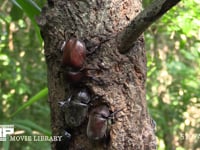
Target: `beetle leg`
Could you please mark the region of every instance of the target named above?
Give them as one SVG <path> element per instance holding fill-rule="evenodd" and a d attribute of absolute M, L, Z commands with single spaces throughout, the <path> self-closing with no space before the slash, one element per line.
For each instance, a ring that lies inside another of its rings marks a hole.
<path fill-rule="evenodd" d="M 71 138 L 71 134 L 69 132 L 65 131 L 64 130 L 64 134 L 63 137 L 69 139 Z"/>
<path fill-rule="evenodd" d="M 86 72 L 90 70 L 98 71 L 102 70 L 99 68 L 95 68 L 85 67 L 87 68 L 82 68 L 81 67 L 80 72 Z"/>
<path fill-rule="evenodd" d="M 116 114 L 124 109 L 124 107 L 120 109 L 113 112 L 113 114 L 112 112 L 108 118 L 113 119 L 114 119 Z"/>
<path fill-rule="evenodd" d="M 67 100 L 65 100 L 58 102 L 59 105 L 62 109 L 64 106 L 68 106 L 71 100 L 71 96 L 72 97 L 71 95 L 68 99 L 67 97 Z"/>

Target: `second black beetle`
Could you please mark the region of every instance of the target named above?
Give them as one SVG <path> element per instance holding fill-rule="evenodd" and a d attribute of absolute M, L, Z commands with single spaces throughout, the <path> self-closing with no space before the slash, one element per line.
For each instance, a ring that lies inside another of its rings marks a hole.
<path fill-rule="evenodd" d="M 70 128 L 74 128 L 80 126 L 82 124 L 86 117 L 88 112 L 89 103 L 91 99 L 89 94 L 87 90 L 85 89 L 83 89 L 79 91 L 71 96 L 66 100 L 68 101 L 63 101 L 59 102 L 60 105 L 63 112 L 64 112 L 65 122 L 67 127 Z"/>

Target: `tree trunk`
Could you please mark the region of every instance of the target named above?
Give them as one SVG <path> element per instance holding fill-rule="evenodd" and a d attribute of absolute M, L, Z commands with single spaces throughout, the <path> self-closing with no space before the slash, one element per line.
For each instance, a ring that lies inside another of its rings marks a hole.
<path fill-rule="evenodd" d="M 51 111 L 51 117 L 52 135 L 60 135 L 63 129 L 68 130 L 72 136 L 66 149 L 75 150 L 98 150 L 105 149 L 128 150 L 143 150 L 156 149 L 156 141 L 153 128 L 150 117 L 147 110 L 145 95 L 146 65 L 146 57 L 144 47 L 144 41 L 143 36 L 140 36 L 131 49 L 124 54 L 119 53 L 117 46 L 118 44 L 115 37 L 123 28 L 127 26 L 130 22 L 141 10 L 142 6 L 140 0 L 80 0 L 75 1 L 69 0 L 64 1 L 60 0 L 48 0 L 48 6 L 43 8 L 39 23 L 44 41 L 45 53 L 48 70 L 48 78 L 49 100 Z M 81 88 L 87 88 L 93 100 L 89 106 L 89 112 L 99 105 L 107 104 L 111 112 L 122 110 L 117 113 L 109 131 L 104 140 L 97 141 L 89 139 L 86 134 L 88 120 L 88 116 L 80 126 L 68 129 L 64 120 L 64 114 L 59 105 L 58 102 L 71 96 L 73 93 Z M 66 81 L 65 75 L 62 71 L 61 63 L 62 59 L 62 53 L 60 49 L 63 41 L 71 39 L 73 36 L 85 43 L 86 47 L 89 52 L 83 67 L 90 68 L 98 68 L 98 71 L 89 71 L 89 75 L 97 80 L 85 78 L 80 83 L 72 84 Z M 56 149 L 56 145 L 60 143 L 52 142 L 52 149 Z M 64 33 L 64 37 L 61 33 Z"/>

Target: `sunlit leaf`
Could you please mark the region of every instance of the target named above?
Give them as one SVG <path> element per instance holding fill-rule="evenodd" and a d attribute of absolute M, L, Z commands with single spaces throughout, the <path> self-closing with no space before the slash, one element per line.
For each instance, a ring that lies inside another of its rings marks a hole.
<path fill-rule="evenodd" d="M 24 11 L 31 20 L 37 33 L 38 37 L 38 40 L 39 38 L 41 45 L 42 43 L 42 39 L 41 37 L 39 28 L 36 21 L 35 17 L 39 15 L 41 11 L 41 9 L 34 1 L 30 0 L 12 0 L 14 4 L 15 4 Z"/>

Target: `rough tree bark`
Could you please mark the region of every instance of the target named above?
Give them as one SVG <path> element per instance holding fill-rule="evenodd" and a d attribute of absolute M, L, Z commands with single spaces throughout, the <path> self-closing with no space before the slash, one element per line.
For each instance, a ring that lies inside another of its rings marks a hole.
<path fill-rule="evenodd" d="M 62 53 L 60 49 L 63 41 L 75 37 L 85 43 L 88 51 L 95 51 L 88 55 L 86 59 L 85 67 L 96 68 L 100 68 L 100 71 L 93 71 L 89 73 L 99 81 L 85 79 L 83 83 L 78 83 L 82 88 L 87 87 L 90 91 L 92 97 L 97 96 L 101 98 L 92 101 L 93 105 L 90 105 L 90 111 L 94 106 L 106 103 L 112 112 L 124 108 L 117 113 L 115 122 L 111 126 L 110 135 L 106 142 L 99 141 L 95 142 L 88 139 L 86 135 L 86 129 L 88 118 L 78 127 L 70 131 L 72 136 L 67 149 L 78 150 L 108 149 L 125 150 L 141 150 L 156 149 L 156 141 L 151 118 L 148 113 L 145 97 L 146 63 L 146 57 L 144 47 L 144 41 L 143 36 L 138 37 L 152 22 L 166 12 L 169 8 L 163 12 L 163 9 L 158 9 L 154 14 L 155 19 L 151 18 L 151 23 L 146 24 L 143 30 L 139 30 L 137 37 L 133 39 L 129 32 L 133 30 L 138 31 L 136 25 L 130 25 L 128 29 L 126 27 L 142 10 L 141 0 L 68 0 L 64 1 L 60 0 L 49 0 L 48 5 L 43 8 L 42 13 L 38 21 L 44 41 L 45 53 L 48 70 L 48 78 L 49 100 L 51 111 L 51 123 L 53 135 L 60 135 L 63 129 L 66 129 L 63 113 L 59 107 L 58 102 L 69 97 L 77 87 L 65 81 L 65 76 L 61 72 L 61 65 Z M 56 143 L 52 142 L 52 149 L 56 149 Z M 148 12 L 146 18 L 142 20 L 150 22 L 147 18 L 149 13 Z M 164 3 L 159 3 L 164 7 Z M 132 23 L 137 24 L 133 20 Z M 60 33 L 64 33 L 65 39 L 63 35 Z M 141 24 L 141 19 L 138 20 Z M 128 39 L 123 39 L 125 37 Z"/>

